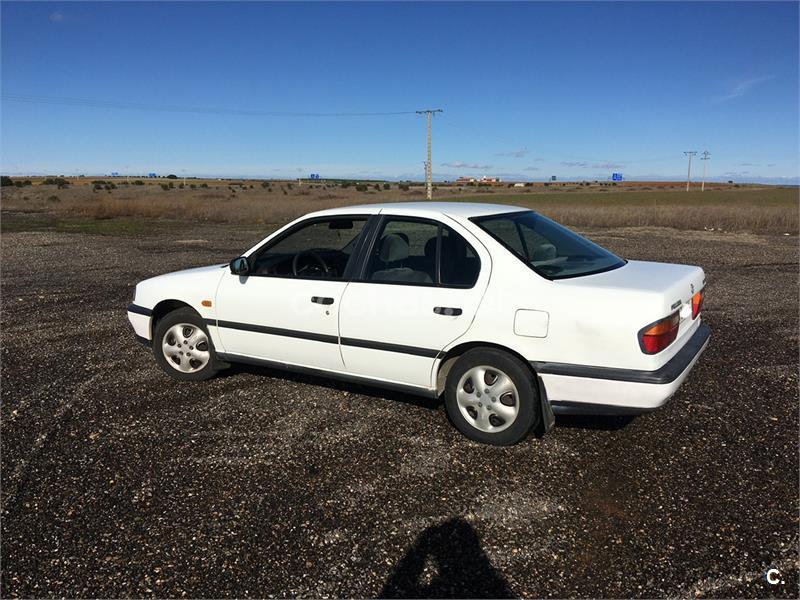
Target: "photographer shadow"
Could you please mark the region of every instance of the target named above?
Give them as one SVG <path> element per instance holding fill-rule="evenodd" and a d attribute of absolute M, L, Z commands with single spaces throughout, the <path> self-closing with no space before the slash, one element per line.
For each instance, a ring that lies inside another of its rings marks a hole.
<path fill-rule="evenodd" d="M 481 547 L 477 534 L 471 525 L 461 518 L 453 518 L 443 523 L 426 528 L 418 537 L 414 544 L 399 562 L 385 584 L 381 594 L 384 598 L 516 598 L 501 573 L 493 567 Z"/>

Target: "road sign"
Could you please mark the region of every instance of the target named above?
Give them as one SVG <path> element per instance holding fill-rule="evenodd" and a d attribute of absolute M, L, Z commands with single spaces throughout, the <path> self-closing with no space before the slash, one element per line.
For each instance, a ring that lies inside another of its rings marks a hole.
<path fill-rule="evenodd" d="M 613 173 L 612 176 L 612 181 L 623 181 L 623 175 L 620 173 Z"/>
<path fill-rule="evenodd" d="M 321 179 L 320 175 L 316 173 L 312 173 L 309 178 L 312 180 L 319 180 Z"/>
<path fill-rule="evenodd" d="M 552 176 L 551 177 L 551 181 L 556 181 L 557 179 L 558 178 L 554 175 Z"/>

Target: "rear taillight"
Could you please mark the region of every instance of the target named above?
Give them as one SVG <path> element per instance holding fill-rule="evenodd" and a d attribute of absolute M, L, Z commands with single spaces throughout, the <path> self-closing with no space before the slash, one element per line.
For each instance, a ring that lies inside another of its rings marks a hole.
<path fill-rule="evenodd" d="M 694 319 L 701 313 L 704 297 L 704 292 L 699 290 L 692 298 L 692 319 Z"/>
<path fill-rule="evenodd" d="M 663 350 L 668 346 L 676 339 L 680 323 L 680 316 L 679 311 L 667 317 L 649 325 L 641 330 L 638 335 L 641 350 L 646 354 L 655 354 Z"/>

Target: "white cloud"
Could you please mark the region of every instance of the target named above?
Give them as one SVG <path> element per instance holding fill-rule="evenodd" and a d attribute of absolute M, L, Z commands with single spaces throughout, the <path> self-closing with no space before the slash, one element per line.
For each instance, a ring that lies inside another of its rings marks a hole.
<path fill-rule="evenodd" d="M 743 96 L 759 85 L 771 79 L 771 76 L 762 76 L 742 80 L 736 83 L 733 87 L 730 92 L 716 99 L 717 102 L 722 102 Z"/>
<path fill-rule="evenodd" d="M 526 148 L 521 148 L 523 149 L 509 151 L 505 152 L 496 153 L 495 156 L 511 157 L 516 158 L 521 158 L 526 156 L 531 152 Z"/>
<path fill-rule="evenodd" d="M 461 169 L 467 169 L 484 170 L 491 169 L 493 165 L 485 165 L 473 163 L 467 163 L 460 161 L 452 163 L 441 163 L 441 166 L 450 168 Z"/>
<path fill-rule="evenodd" d="M 51 13 L 48 18 L 50 22 L 60 22 L 64 20 L 65 18 L 64 14 L 58 11 L 54 11 L 56 12 Z"/>

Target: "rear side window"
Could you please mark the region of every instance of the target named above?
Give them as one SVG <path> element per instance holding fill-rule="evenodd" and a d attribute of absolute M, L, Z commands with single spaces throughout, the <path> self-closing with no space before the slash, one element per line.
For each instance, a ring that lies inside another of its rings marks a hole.
<path fill-rule="evenodd" d="M 598 245 L 547 218 L 530 211 L 515 212 L 471 219 L 478 225 L 507 248 L 536 272 L 549 279 L 559 279 L 582 276 L 608 271 L 624 265 L 625 261 Z"/>
<path fill-rule="evenodd" d="M 480 270 L 480 261 L 474 249 L 464 238 L 446 226 L 442 226 L 441 230 L 440 263 L 440 283 L 447 286 L 472 287 L 476 281 Z"/>
<path fill-rule="evenodd" d="M 469 288 L 474 285 L 480 271 L 480 263 L 477 253 L 465 239 L 447 226 L 428 220 L 396 217 L 386 219 L 382 225 L 368 259 L 365 279 L 369 281 L 402 284 Z"/>

